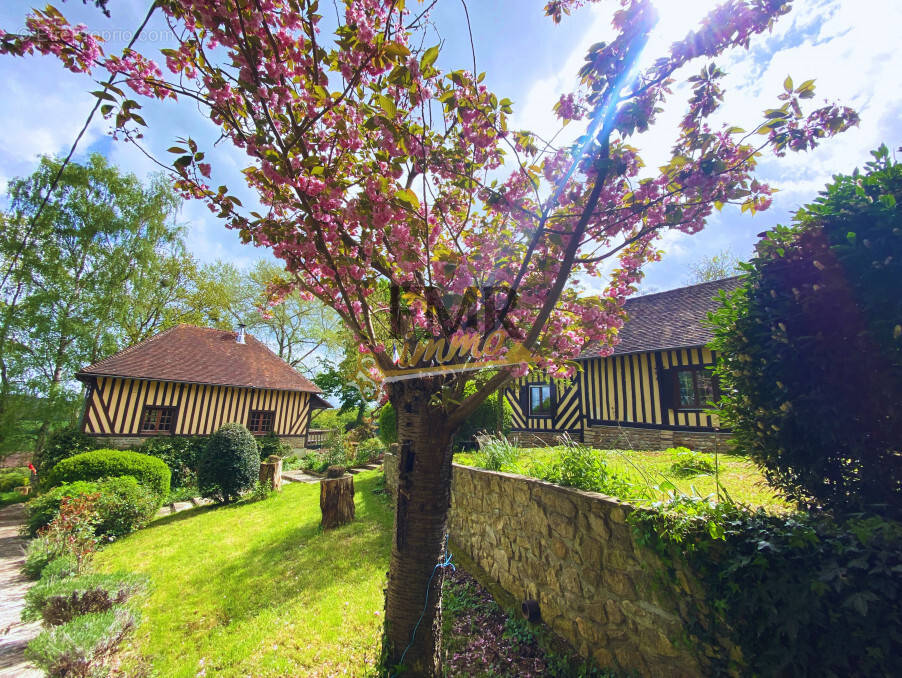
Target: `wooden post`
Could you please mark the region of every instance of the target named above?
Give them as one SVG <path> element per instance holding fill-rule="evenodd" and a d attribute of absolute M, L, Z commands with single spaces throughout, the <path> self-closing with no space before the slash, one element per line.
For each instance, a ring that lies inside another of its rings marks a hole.
<path fill-rule="evenodd" d="M 259 482 L 263 485 L 268 486 L 271 490 L 276 491 L 281 490 L 282 484 L 281 469 L 282 471 L 282 459 L 275 455 L 270 455 L 265 462 L 261 462 L 259 473 Z"/>
<path fill-rule="evenodd" d="M 322 515 L 321 527 L 325 530 L 337 527 L 351 522 L 354 518 L 355 513 L 353 476 L 347 475 L 342 477 L 330 478 L 324 478 L 321 482 L 320 504 Z"/>

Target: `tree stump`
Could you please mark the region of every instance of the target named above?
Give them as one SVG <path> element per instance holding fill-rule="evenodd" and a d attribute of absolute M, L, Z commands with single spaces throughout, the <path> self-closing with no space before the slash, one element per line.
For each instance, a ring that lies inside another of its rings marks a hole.
<path fill-rule="evenodd" d="M 268 487 L 273 491 L 277 491 L 281 490 L 282 482 L 281 469 L 282 471 L 282 459 L 274 455 L 270 455 L 265 462 L 261 462 L 259 473 L 259 481 L 261 485 Z"/>
<path fill-rule="evenodd" d="M 353 476 L 349 475 L 337 478 L 328 478 L 321 480 L 320 504 L 322 515 L 321 527 L 325 530 L 334 528 L 351 522 L 354 518 L 355 513 Z"/>

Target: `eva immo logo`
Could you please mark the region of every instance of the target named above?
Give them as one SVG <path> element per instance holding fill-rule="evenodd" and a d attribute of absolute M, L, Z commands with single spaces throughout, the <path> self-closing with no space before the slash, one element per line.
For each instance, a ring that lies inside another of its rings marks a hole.
<path fill-rule="evenodd" d="M 508 349 L 509 334 L 503 329 L 497 329 L 482 340 L 482 336 L 476 331 L 457 332 L 448 342 L 445 338 L 435 338 L 417 344 L 412 352 L 398 358 L 395 369 L 381 370 L 372 354 L 361 354 L 358 358 L 357 371 L 354 379 L 364 396 L 372 399 L 378 391 L 380 384 L 435 375 L 474 371 L 533 362 L 533 356 L 520 342 L 513 342 Z"/>

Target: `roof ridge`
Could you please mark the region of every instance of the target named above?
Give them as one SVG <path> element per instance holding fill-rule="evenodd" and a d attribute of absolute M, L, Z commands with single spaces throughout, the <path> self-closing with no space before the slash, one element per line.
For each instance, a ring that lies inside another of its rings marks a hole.
<path fill-rule="evenodd" d="M 734 276 L 730 276 L 709 281 L 705 281 L 682 286 L 647 294 L 629 297 L 626 301 L 634 301 L 642 299 L 646 299 L 662 295 L 687 290 L 696 287 L 718 283 L 722 283 L 727 281 L 731 281 L 742 277 L 742 273 Z"/>

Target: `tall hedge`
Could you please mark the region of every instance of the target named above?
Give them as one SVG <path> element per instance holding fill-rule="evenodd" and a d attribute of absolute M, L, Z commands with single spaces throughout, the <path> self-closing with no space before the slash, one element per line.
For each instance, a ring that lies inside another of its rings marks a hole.
<path fill-rule="evenodd" d="M 260 460 L 257 444 L 252 434 L 242 424 L 230 423 L 223 426 L 210 437 L 207 444 L 200 457 L 198 469 L 198 486 L 202 496 L 212 499 L 220 503 L 227 503 L 237 500 L 243 492 L 251 489 L 259 478 Z"/>
<path fill-rule="evenodd" d="M 79 454 L 59 462 L 50 472 L 48 486 L 54 486 L 65 482 L 90 481 L 108 477 L 127 476 L 134 477 L 139 483 L 155 492 L 159 497 L 164 498 L 169 494 L 171 473 L 166 463 L 157 458 L 131 451 L 101 449 Z"/>
<path fill-rule="evenodd" d="M 744 283 L 713 317 L 716 336 L 713 346 L 721 357 L 716 371 L 721 381 L 723 417 L 740 448 L 762 466 L 769 481 L 803 505 L 849 511 L 864 508 L 902 514 L 902 246 L 902 168 L 882 146 L 864 171 L 837 177 L 815 201 L 797 212 L 792 227 L 779 226 L 764 234 L 747 269 Z"/>

